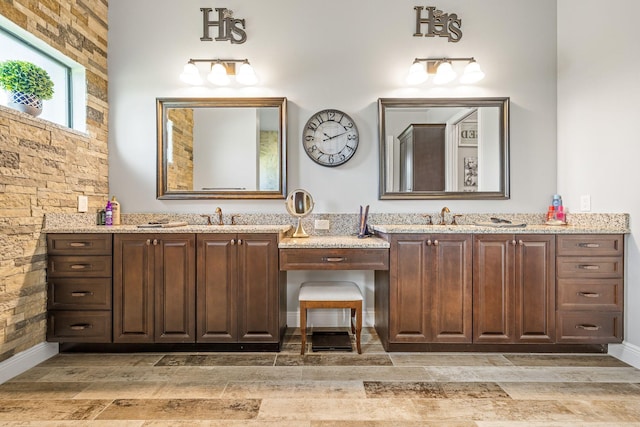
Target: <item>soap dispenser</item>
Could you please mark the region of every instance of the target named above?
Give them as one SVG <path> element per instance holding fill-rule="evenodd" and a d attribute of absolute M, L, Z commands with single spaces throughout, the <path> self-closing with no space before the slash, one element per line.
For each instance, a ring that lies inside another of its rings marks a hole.
<path fill-rule="evenodd" d="M 121 223 L 121 207 L 119 202 L 117 201 L 115 196 L 113 196 L 111 201 L 112 213 L 112 221 L 113 225 L 120 225 Z"/>

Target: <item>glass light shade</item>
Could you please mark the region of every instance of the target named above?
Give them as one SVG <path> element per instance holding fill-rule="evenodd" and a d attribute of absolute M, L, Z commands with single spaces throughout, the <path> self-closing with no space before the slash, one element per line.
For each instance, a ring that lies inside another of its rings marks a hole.
<path fill-rule="evenodd" d="M 420 84 L 424 82 L 428 79 L 428 75 L 425 68 L 424 64 L 420 62 L 416 61 L 412 65 L 409 70 L 408 74 L 406 78 L 406 83 L 411 85 L 415 85 Z"/>
<path fill-rule="evenodd" d="M 228 85 L 230 80 L 227 74 L 226 69 L 223 64 L 218 62 L 213 65 L 210 72 L 206 78 L 213 84 L 221 86 Z"/>
<path fill-rule="evenodd" d="M 180 80 L 188 84 L 193 85 L 202 85 L 203 81 L 198 69 L 194 63 L 189 62 L 184 66 L 183 71 L 180 75 Z"/>
<path fill-rule="evenodd" d="M 482 71 L 479 64 L 474 61 L 470 61 L 467 65 L 461 77 L 460 82 L 464 84 L 470 84 L 475 83 L 483 79 L 486 75 Z"/>
<path fill-rule="evenodd" d="M 236 75 L 236 79 L 238 83 L 245 85 L 255 85 L 258 80 L 254 70 L 252 66 L 247 62 L 243 62 L 240 66 Z"/>
<path fill-rule="evenodd" d="M 453 69 L 451 63 L 447 62 L 442 62 L 438 67 L 434 79 L 434 83 L 439 84 L 444 84 L 448 83 L 452 81 L 456 78 L 457 74 Z"/>

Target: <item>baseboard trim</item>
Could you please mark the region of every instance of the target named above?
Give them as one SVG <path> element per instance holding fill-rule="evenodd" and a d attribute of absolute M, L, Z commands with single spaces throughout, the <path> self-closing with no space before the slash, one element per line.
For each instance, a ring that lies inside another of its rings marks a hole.
<path fill-rule="evenodd" d="M 626 342 L 621 343 L 623 344 L 609 344 L 608 349 L 608 354 L 619 359 L 624 362 L 636 368 L 640 369 L 640 347 Z"/>
<path fill-rule="evenodd" d="M 58 354 L 58 343 L 43 342 L 32 347 L 0 363 L 0 384 L 1 384 L 17 376 L 46 360 Z"/>

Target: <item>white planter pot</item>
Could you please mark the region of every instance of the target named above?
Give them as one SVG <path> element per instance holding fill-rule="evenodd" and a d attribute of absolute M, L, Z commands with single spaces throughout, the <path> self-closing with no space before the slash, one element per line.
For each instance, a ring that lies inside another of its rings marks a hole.
<path fill-rule="evenodd" d="M 10 92 L 8 106 L 15 109 L 26 113 L 31 115 L 35 117 L 41 114 L 42 110 L 42 99 L 30 94 L 26 94 L 21 92 Z"/>

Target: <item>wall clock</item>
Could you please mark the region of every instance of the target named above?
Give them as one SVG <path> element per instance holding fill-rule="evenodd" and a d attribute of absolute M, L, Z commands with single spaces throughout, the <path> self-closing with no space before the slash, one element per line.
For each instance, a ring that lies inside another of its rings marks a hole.
<path fill-rule="evenodd" d="M 348 161 L 354 154 L 358 146 L 359 139 L 357 127 L 349 115 L 341 111 L 333 109 L 327 109 L 318 112 L 309 118 L 305 126 L 303 132 L 303 145 L 306 153 L 312 160 L 321 165 L 331 167 L 340 165 Z"/>

